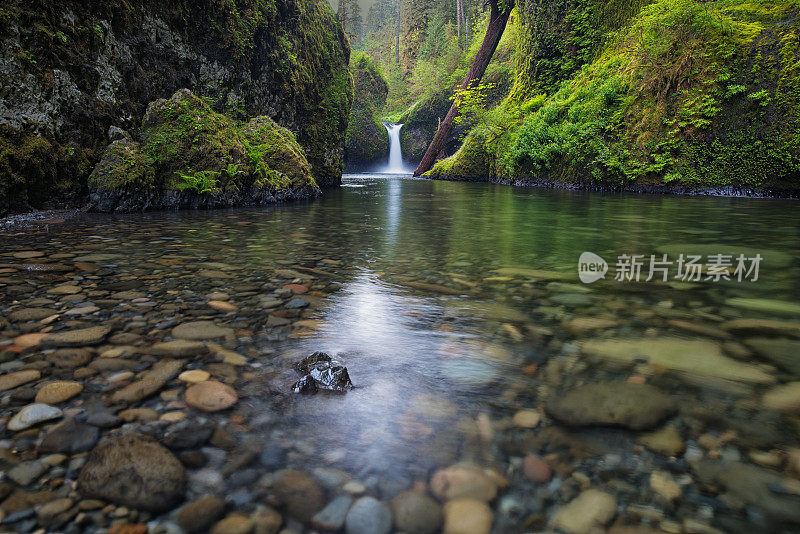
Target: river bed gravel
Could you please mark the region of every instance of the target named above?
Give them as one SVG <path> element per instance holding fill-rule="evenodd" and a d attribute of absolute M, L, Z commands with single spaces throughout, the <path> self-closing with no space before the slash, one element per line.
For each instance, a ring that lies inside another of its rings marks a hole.
<path fill-rule="evenodd" d="M 800 338 L 796 225 L 780 200 L 763 220 L 749 219 L 723 247 L 756 247 L 766 258 L 759 284 L 600 281 L 589 286 L 578 281 L 575 265 L 584 248 L 607 254 L 633 246 L 648 254 L 673 243 L 702 242 L 710 255 L 725 231 L 723 216 L 754 215 L 746 200 L 692 199 L 718 211 L 719 221 L 701 224 L 658 200 L 641 200 L 669 230 L 666 244 L 661 224 L 646 228 L 625 197 L 533 192 L 486 186 L 350 176 L 343 189 L 316 203 L 217 212 L 112 216 L 80 215 L 0 233 L 0 532 L 211 532 L 216 534 L 302 532 L 481 534 L 491 532 L 647 533 L 796 532 L 800 527 Z M 355 388 L 344 392 L 293 393 L 298 362 L 319 350 L 345 365 Z M 580 212 L 593 219 L 595 228 L 580 225 Z"/>

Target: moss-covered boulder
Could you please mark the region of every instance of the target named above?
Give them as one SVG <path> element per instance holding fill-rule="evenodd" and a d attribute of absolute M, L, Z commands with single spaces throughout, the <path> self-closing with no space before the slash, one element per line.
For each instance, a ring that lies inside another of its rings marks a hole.
<path fill-rule="evenodd" d="M 136 134 L 148 104 L 185 87 L 210 101 L 214 109 L 239 120 L 268 115 L 295 134 L 320 185 L 338 185 L 343 167 L 344 139 L 352 98 L 348 43 L 326 0 L 204 0 L 87 2 L 79 0 L 0 0 L 0 85 L 4 86 L 0 114 L 0 213 L 81 203 L 86 199 L 88 176 L 109 144 L 108 129 L 116 126 Z"/>
<path fill-rule="evenodd" d="M 90 176 L 90 208 L 99 211 L 132 211 L 194 207 L 227 207 L 241 205 L 255 205 L 282 200 L 305 198 L 319 193 L 310 165 L 293 134 L 266 116 L 256 117 L 245 123 L 239 123 L 224 115 L 213 111 L 208 104 L 188 90 L 177 91 L 170 99 L 160 99 L 149 105 L 142 123 L 140 141 L 124 138 L 113 141 Z"/>
<path fill-rule="evenodd" d="M 388 84 L 370 57 L 363 54 L 353 54 L 351 61 L 351 69 L 354 85 L 354 99 L 346 135 L 345 158 L 348 168 L 357 169 L 367 168 L 387 159 L 389 150 L 389 141 L 388 134 L 379 117 L 386 102 L 388 91 Z"/>
<path fill-rule="evenodd" d="M 493 181 L 587 188 L 685 192 L 798 194 L 800 187 L 800 27 L 800 3 L 793 1 L 748 2 L 740 0 L 657 0 L 643 7 L 637 16 L 605 37 L 601 53 L 551 94 L 534 94 L 542 88 L 527 83 L 528 90 L 517 91 L 476 129 L 476 134 L 451 161 L 441 163 L 431 174 L 444 178 L 450 169 L 470 169 L 469 162 L 482 157 L 487 163 Z"/>

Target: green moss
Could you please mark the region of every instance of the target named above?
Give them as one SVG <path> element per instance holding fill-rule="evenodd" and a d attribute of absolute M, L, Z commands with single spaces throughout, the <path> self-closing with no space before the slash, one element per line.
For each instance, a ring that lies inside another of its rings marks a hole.
<path fill-rule="evenodd" d="M 117 141 L 110 146 L 90 178 L 90 185 L 100 189 L 132 188 L 137 189 L 191 189 L 201 192 L 213 192 L 255 184 L 275 189 L 290 187 L 317 187 L 311 172 L 311 167 L 293 134 L 264 115 L 242 124 L 214 111 L 202 100 L 187 90 L 181 90 L 168 100 L 161 100 L 151 104 L 142 125 L 142 142 Z"/>
<path fill-rule="evenodd" d="M 798 189 L 800 149 L 800 89 L 797 2 L 697 2 L 693 0 L 659 0 L 643 8 L 630 24 L 604 36 L 604 50 L 570 79 L 563 82 L 553 96 L 532 98 L 533 90 L 517 92 L 505 105 L 509 118 L 505 132 L 497 137 L 505 143 L 486 143 L 483 149 L 494 164 L 493 177 L 503 180 L 529 180 L 576 184 L 593 184 L 762 188 L 778 190 Z M 514 121 L 515 109 L 524 119 Z"/>
<path fill-rule="evenodd" d="M 0 144 L 12 147 L 13 168 L 1 174 L 0 211 L 6 211 L 11 203 L 24 209 L 45 206 L 36 199 L 52 199 L 67 191 L 86 191 L 88 176 L 108 143 L 107 132 L 111 125 L 130 128 L 129 116 L 138 124 L 149 102 L 167 96 L 201 76 L 199 71 L 203 63 L 224 65 L 228 74 L 216 81 L 190 87 L 196 94 L 209 98 L 214 109 L 241 120 L 267 113 L 295 132 L 320 183 L 338 184 L 343 166 L 344 137 L 352 100 L 352 85 L 348 71 L 349 45 L 326 0 L 217 0 L 160 2 L 155 0 L 91 2 L 76 0 L 0 0 L 0 27 L 13 45 L 7 48 L 24 70 L 23 76 L 32 76 L 45 92 L 60 90 L 58 84 L 67 75 L 81 93 L 77 103 L 57 109 L 55 127 L 49 129 L 35 123 L 23 124 L 19 132 L 1 133 Z M 110 38 L 132 43 L 132 56 L 122 61 L 112 54 L 108 61 L 122 73 L 122 85 L 115 88 L 116 102 L 99 101 L 94 98 L 100 81 L 97 69 L 87 67 L 107 52 Z M 23 150 L 17 139 L 44 136 L 55 152 L 70 146 L 90 159 L 84 164 L 60 157 L 42 163 L 36 150 Z M 168 37 L 190 49 L 200 60 L 187 60 L 174 48 L 152 40 L 154 19 L 168 28 Z M 28 168 L 33 169 L 19 187 L 11 186 Z M 12 191 L 18 198 L 7 197 L 2 191 Z M 53 186 L 68 182 L 67 188 Z"/>
<path fill-rule="evenodd" d="M 385 128 L 378 118 L 386 102 L 388 87 L 387 81 L 370 57 L 362 53 L 355 53 L 351 58 L 351 64 L 350 68 L 354 84 L 354 100 L 349 119 L 345 145 L 345 157 L 349 164 L 358 166 L 375 164 L 379 160 L 386 158 L 389 150 L 389 139 Z"/>
<path fill-rule="evenodd" d="M 93 150 L 80 147 L 74 144 L 61 145 L 34 135 L 28 135 L 4 126 L 0 130 L 0 217 L 9 213 L 29 210 L 35 207 L 57 207 L 53 202 L 53 198 L 58 198 L 62 204 L 76 205 L 83 188 L 72 177 L 88 175 L 97 156 Z"/>

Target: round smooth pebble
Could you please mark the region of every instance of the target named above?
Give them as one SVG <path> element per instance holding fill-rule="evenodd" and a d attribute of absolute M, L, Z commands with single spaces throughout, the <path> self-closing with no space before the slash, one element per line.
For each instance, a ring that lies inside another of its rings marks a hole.
<path fill-rule="evenodd" d="M 186 403 L 190 406 L 203 411 L 210 412 L 214 412 L 227 409 L 234 405 L 238 401 L 238 397 L 235 391 L 229 386 L 217 381 L 205 381 L 194 384 L 187 389 L 185 396 Z"/>

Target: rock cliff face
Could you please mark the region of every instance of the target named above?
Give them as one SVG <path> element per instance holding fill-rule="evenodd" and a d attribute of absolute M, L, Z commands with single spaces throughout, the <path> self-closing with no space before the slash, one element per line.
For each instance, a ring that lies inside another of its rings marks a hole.
<path fill-rule="evenodd" d="M 352 169 L 369 169 L 381 161 L 385 162 L 389 151 L 389 140 L 387 131 L 380 121 L 380 113 L 385 105 L 388 92 L 388 84 L 371 59 L 363 54 L 354 55 L 351 65 L 354 86 L 354 99 L 346 135 L 345 156 L 348 167 Z"/>
<path fill-rule="evenodd" d="M 122 128 L 136 138 L 148 104 L 186 87 L 232 119 L 244 121 L 257 116 L 268 116 L 295 134 L 318 184 L 324 187 L 338 184 L 342 170 L 344 137 L 352 99 L 352 82 L 348 70 L 349 46 L 326 0 L 159 1 L 149 0 L 133 3 L 121 1 L 37 0 L 0 2 L 0 86 L 0 214 L 36 208 L 84 203 L 89 176 L 111 140 Z"/>

